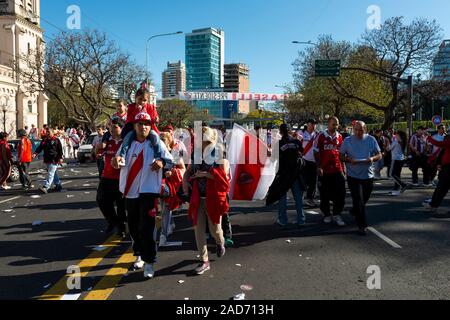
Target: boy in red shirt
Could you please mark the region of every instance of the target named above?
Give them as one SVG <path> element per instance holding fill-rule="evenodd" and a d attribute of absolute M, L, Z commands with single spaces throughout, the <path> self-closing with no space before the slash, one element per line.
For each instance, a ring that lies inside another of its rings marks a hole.
<path fill-rule="evenodd" d="M 27 135 L 26 130 L 22 129 L 18 131 L 18 135 L 20 139 L 18 146 L 18 165 L 20 180 L 21 184 L 24 189 L 28 189 L 32 187 L 31 179 L 27 171 L 28 171 L 30 164 L 32 161 L 32 142 L 28 139 Z"/>
<path fill-rule="evenodd" d="M 122 132 L 123 139 L 128 133 L 133 131 L 133 123 L 136 116 L 140 113 L 144 112 L 150 115 L 152 122 L 151 129 L 156 132 L 157 136 L 159 133 L 157 126 L 159 122 L 159 116 L 155 106 L 148 103 L 150 95 L 150 93 L 147 89 L 145 83 L 141 83 L 141 88 L 137 91 L 134 104 L 130 104 L 127 109 L 127 117 L 126 124 Z"/>
<path fill-rule="evenodd" d="M 113 117 L 110 128 L 111 130 L 111 135 L 108 140 L 103 142 L 104 167 L 97 193 L 96 199 L 100 209 L 108 223 L 108 225 L 104 232 L 109 233 L 116 229 L 118 235 L 122 237 L 126 237 L 125 230 L 126 215 L 124 199 L 119 189 L 120 170 L 113 168 L 111 161 L 119 149 L 122 143 L 121 133 L 124 123 L 119 117 Z M 118 208 L 116 212 L 115 206 Z"/>
<path fill-rule="evenodd" d="M 161 155 L 159 131 L 156 125 L 159 121 L 159 116 L 155 106 L 147 103 L 149 99 L 150 92 L 146 89 L 146 85 L 144 82 L 136 94 L 136 103 L 128 106 L 127 116 L 127 120 L 121 134 L 123 141 L 121 148 L 119 150 L 115 159 L 115 165 L 117 166 L 120 159 L 124 159 L 129 147 L 136 137 L 136 134 L 133 127 L 136 116 L 141 113 L 147 113 L 152 120 L 151 125 L 151 131 L 147 139 L 150 141 L 154 149 L 155 156 L 158 160 Z"/>
<path fill-rule="evenodd" d="M 319 184 L 321 201 L 320 208 L 325 217 L 324 222 L 329 225 L 333 220 L 339 226 L 345 226 L 341 214 L 345 206 L 345 200 L 346 192 L 344 171 L 344 167 L 340 159 L 340 155 L 339 150 L 343 143 L 343 138 L 337 130 L 339 126 L 339 120 L 335 117 L 331 117 L 328 122 L 328 129 L 320 134 L 317 141 L 317 145 L 314 150 L 315 157 L 318 168 Z M 331 215 L 330 206 L 330 201 L 333 201 L 333 216 Z"/>

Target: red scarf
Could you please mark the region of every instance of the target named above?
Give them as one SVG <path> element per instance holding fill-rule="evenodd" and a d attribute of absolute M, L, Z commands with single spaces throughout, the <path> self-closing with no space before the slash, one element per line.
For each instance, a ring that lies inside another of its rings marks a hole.
<path fill-rule="evenodd" d="M 126 198 L 131 188 L 131 187 L 140 171 L 141 171 L 144 163 L 144 150 L 142 150 L 133 164 L 127 176 L 126 186 L 124 192 L 124 198 Z"/>

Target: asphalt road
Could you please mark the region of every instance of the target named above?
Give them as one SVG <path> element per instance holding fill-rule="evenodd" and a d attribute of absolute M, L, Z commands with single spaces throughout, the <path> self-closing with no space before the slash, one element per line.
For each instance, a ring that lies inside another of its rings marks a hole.
<path fill-rule="evenodd" d="M 444 205 L 444 214 L 429 215 L 421 207 L 421 201 L 432 195 L 433 189 L 408 190 L 402 197 L 393 198 L 387 195 L 391 185 L 390 181 L 378 182 L 369 205 L 368 218 L 372 230 L 367 237 L 357 236 L 352 218 L 348 213 L 349 197 L 344 218 L 349 225 L 343 228 L 324 225 L 317 209 L 307 210 L 308 225 L 300 230 L 295 227 L 281 228 L 275 225 L 276 207 L 266 208 L 262 202 L 232 202 L 232 220 L 235 244 L 220 261 L 212 252 L 212 269 L 203 276 L 194 276 L 192 272 L 198 263 L 193 231 L 184 211 L 175 217 L 176 231 L 169 241 L 181 241 L 183 246 L 163 248 L 159 251 L 155 280 L 143 281 L 142 272 L 127 272 L 133 260 L 130 250 L 130 238 L 122 241 L 101 232 L 105 223 L 95 201 L 98 178 L 95 165 L 68 166 L 60 172 L 65 188 L 64 192 L 42 195 L 38 192 L 24 192 L 17 189 L 0 194 L 0 299 L 46 299 L 177 300 L 227 300 L 243 291 L 249 299 L 450 299 L 450 218 L 448 197 Z M 367 283 L 369 266 L 379 266 L 381 273 L 381 290 L 368 290 Z M 81 289 L 68 290 L 66 282 L 75 283 L 68 273 L 68 266 L 79 266 L 81 274 Z M 291 200 L 290 215 L 294 222 L 295 211 Z M 242 284 L 249 287 L 246 291 L 241 289 Z M 33 178 L 42 180 L 42 175 Z"/>

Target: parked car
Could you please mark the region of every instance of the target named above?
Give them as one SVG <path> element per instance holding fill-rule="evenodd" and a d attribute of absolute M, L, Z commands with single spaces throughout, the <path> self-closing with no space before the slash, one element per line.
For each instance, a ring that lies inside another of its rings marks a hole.
<path fill-rule="evenodd" d="M 77 156 L 80 163 L 85 163 L 88 161 L 95 161 L 95 158 L 93 152 L 93 148 L 92 144 L 94 140 L 94 138 L 98 135 L 97 133 L 93 133 L 85 140 L 78 150 L 78 156 Z"/>
<path fill-rule="evenodd" d="M 18 147 L 20 140 L 9 140 L 8 142 L 10 146 L 13 160 L 13 164 L 11 170 L 11 174 L 9 179 L 11 182 L 15 182 L 19 181 L 19 172 L 17 159 L 18 157 Z M 39 156 L 32 160 L 28 172 L 32 174 L 34 173 L 38 173 L 40 169 L 45 169 L 45 165 L 43 163 L 43 152 Z M 32 152 L 34 152 L 40 144 L 42 142 L 39 140 L 32 140 Z"/>

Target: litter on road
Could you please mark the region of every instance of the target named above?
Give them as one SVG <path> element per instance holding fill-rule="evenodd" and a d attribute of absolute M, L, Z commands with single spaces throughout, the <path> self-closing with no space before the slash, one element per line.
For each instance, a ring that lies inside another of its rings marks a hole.
<path fill-rule="evenodd" d="M 135 297 L 139 300 L 142 300 L 144 297 L 140 295 L 138 295 Z"/>
<path fill-rule="evenodd" d="M 185 281 L 183 280 L 179 280 L 178 283 L 181 284 L 185 283 Z"/>
<path fill-rule="evenodd" d="M 253 290 L 253 286 L 249 285 L 241 285 L 240 289 L 243 291 L 251 291 Z"/>
<path fill-rule="evenodd" d="M 239 294 L 238 294 L 234 296 L 233 300 L 235 300 L 240 301 L 245 300 L 246 295 L 243 293 Z"/>
<path fill-rule="evenodd" d="M 33 196 L 29 196 L 33 199 L 38 199 L 42 197 L 39 195 L 31 195 Z"/>

